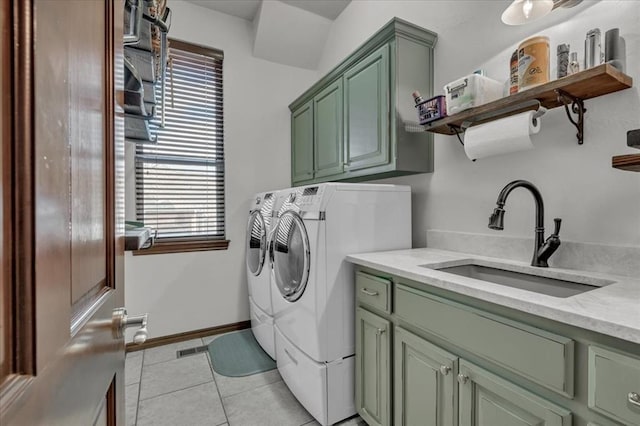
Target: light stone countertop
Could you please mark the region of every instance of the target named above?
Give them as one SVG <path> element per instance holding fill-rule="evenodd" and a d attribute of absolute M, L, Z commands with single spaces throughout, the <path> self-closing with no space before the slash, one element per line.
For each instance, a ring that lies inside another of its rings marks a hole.
<path fill-rule="evenodd" d="M 346 260 L 355 264 L 367 267 L 432 286 L 542 317 L 636 343 L 640 343 L 640 279 L 590 272 L 549 267 L 545 268 L 532 267 L 529 263 L 427 248 L 347 255 Z M 459 265 L 472 261 L 479 265 L 496 267 L 507 270 L 595 285 L 600 288 L 565 298 L 561 298 L 465 277 L 432 269 Z"/>

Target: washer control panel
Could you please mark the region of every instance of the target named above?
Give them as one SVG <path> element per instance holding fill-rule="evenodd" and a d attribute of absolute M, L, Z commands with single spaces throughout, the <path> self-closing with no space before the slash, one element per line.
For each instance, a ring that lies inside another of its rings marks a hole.
<path fill-rule="evenodd" d="M 298 188 L 293 188 L 281 195 L 282 204 L 281 204 L 277 214 L 279 217 L 285 210 L 296 210 L 308 212 L 316 211 L 320 211 L 320 206 L 324 192 L 324 188 L 321 186 L 310 186 L 312 187 Z"/>
<path fill-rule="evenodd" d="M 308 211 L 317 210 L 320 208 L 320 204 L 324 190 L 323 186 L 313 186 L 309 187 L 306 187 L 302 192 L 300 199 L 297 204 L 299 205 L 302 210 L 310 210 Z"/>

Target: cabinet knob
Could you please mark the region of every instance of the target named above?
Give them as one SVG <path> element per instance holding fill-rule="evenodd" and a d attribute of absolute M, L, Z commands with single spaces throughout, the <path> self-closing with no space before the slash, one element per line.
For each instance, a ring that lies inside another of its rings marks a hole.
<path fill-rule="evenodd" d="M 640 394 L 636 392 L 629 392 L 628 397 L 628 401 L 632 404 L 637 406 L 640 407 Z"/>
<path fill-rule="evenodd" d="M 457 379 L 460 384 L 466 384 L 469 379 L 469 377 L 461 373 L 459 375 L 458 373 Z"/>
<path fill-rule="evenodd" d="M 439 369 L 440 373 L 445 376 L 448 375 L 451 370 L 451 367 L 445 365 L 441 365 Z"/>
<path fill-rule="evenodd" d="M 377 329 L 376 334 L 378 336 L 383 335 L 381 334 L 385 333 L 386 330 L 384 329 L 379 329 L 381 328 Z"/>

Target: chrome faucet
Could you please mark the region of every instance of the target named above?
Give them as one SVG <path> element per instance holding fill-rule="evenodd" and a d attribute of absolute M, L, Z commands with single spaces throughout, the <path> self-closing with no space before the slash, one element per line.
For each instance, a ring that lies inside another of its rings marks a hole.
<path fill-rule="evenodd" d="M 506 185 L 499 194 L 497 201 L 497 206 L 489 219 L 489 228 L 495 230 L 504 230 L 504 207 L 507 198 L 511 191 L 519 187 L 523 187 L 529 190 L 535 198 L 536 210 L 535 244 L 532 262 L 532 266 L 543 267 L 548 267 L 547 261 L 560 245 L 559 233 L 561 224 L 561 218 L 555 218 L 555 232 L 544 242 L 544 209 L 543 200 L 540 192 L 531 182 L 524 180 L 516 180 Z"/>

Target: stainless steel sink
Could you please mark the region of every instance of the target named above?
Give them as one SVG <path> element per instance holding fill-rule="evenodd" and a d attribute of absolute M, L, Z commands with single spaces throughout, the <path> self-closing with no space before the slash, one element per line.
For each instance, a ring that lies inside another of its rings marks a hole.
<path fill-rule="evenodd" d="M 602 282 L 597 285 L 592 285 L 566 280 L 553 278 L 513 271 L 471 263 L 453 266 L 431 268 L 444 272 L 488 282 L 543 294 L 561 298 L 565 298 L 596 289 L 603 285 L 611 284 L 610 281 L 598 280 Z"/>

